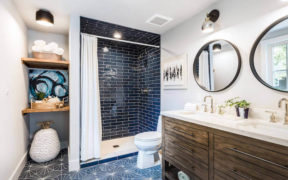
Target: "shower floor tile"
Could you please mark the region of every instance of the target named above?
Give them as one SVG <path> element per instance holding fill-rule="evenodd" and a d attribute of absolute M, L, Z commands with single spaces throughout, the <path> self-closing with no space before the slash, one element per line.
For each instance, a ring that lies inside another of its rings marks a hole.
<path fill-rule="evenodd" d="M 94 159 L 83 162 L 81 162 L 81 165 L 90 163 L 111 158 L 133 153 L 138 152 L 138 150 L 134 142 L 134 136 L 130 136 L 130 137 L 119 138 L 115 139 L 107 140 L 101 142 L 101 158 L 97 159 Z M 115 147 L 113 146 L 117 145 L 120 147 Z"/>
<path fill-rule="evenodd" d="M 19 178 L 21 180 L 49 179 L 62 180 L 95 180 L 96 179 L 103 180 L 161 180 L 161 169 L 160 165 L 154 167 L 141 170 L 136 167 L 137 156 L 130 157 L 101 164 L 81 169 L 80 171 L 76 172 L 68 172 L 68 161 L 67 150 L 63 150 L 56 159 L 49 162 L 43 163 L 35 163 L 29 159 Z"/>
<path fill-rule="evenodd" d="M 130 136 L 130 137 L 119 138 L 110 140 L 102 141 L 101 146 L 101 159 L 104 159 L 108 158 L 122 155 L 132 153 L 139 151 L 134 143 L 134 136 Z M 115 145 L 119 145 L 119 147 L 112 147 Z"/>

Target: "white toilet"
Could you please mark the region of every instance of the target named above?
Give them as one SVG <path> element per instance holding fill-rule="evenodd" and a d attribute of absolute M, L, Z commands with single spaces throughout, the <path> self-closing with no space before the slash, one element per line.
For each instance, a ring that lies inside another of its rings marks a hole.
<path fill-rule="evenodd" d="M 153 131 L 141 133 L 136 135 L 134 141 L 136 146 L 139 150 L 137 160 L 137 167 L 141 169 L 143 169 L 155 166 L 160 164 L 160 159 L 159 154 L 158 152 L 161 147 L 161 116 L 159 116 L 158 120 L 157 131 Z"/>

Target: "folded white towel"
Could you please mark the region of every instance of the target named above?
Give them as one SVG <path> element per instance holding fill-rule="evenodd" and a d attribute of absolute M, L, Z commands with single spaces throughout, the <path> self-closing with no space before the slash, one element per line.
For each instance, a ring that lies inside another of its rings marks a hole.
<path fill-rule="evenodd" d="M 197 105 L 195 104 L 190 103 L 186 103 L 184 106 L 184 110 L 186 111 L 195 112 L 197 111 Z"/>
<path fill-rule="evenodd" d="M 61 102 L 59 101 L 61 100 L 57 97 L 51 98 L 50 96 L 50 100 L 49 98 L 48 102 L 53 103 Z"/>

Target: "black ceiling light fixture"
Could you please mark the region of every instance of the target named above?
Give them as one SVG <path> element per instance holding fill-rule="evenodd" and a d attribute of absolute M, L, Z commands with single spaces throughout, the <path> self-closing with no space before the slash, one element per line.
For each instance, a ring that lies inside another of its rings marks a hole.
<path fill-rule="evenodd" d="M 39 24 L 46 26 L 53 26 L 54 24 L 54 18 L 52 14 L 49 11 L 41 9 L 37 11 L 36 14 L 36 22 Z"/>
<path fill-rule="evenodd" d="M 221 48 L 221 44 L 217 44 L 219 43 L 213 45 L 213 51 L 216 52 L 220 52 L 222 47 Z"/>
<path fill-rule="evenodd" d="M 202 32 L 205 33 L 209 33 L 214 31 L 214 24 L 218 19 L 220 15 L 220 12 L 217 10 L 215 9 L 213 10 L 209 13 L 208 13 L 202 26 Z"/>

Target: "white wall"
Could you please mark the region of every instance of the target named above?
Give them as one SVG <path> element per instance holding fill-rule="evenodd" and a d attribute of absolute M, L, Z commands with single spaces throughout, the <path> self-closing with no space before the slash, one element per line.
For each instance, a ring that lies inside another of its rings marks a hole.
<path fill-rule="evenodd" d="M 57 43 L 59 47 L 63 48 L 64 50 L 63 58 L 66 60 L 70 59 L 69 58 L 69 50 L 68 35 L 64 34 L 51 33 L 36 31 L 37 30 L 28 29 L 28 47 L 29 57 L 31 57 L 31 49 L 33 45 L 35 40 L 43 40 L 47 42 L 45 43 L 55 42 Z"/>
<path fill-rule="evenodd" d="M 188 75 L 188 90 L 161 90 L 161 110 L 182 109 L 186 102 L 203 101 L 203 96 L 210 94 L 216 99 L 216 103 L 220 103 L 229 98 L 239 96 L 252 102 L 252 107 L 268 108 L 277 109 L 278 100 L 282 97 L 288 97 L 288 94 L 275 91 L 270 89 L 258 82 L 251 72 L 249 64 L 249 55 L 254 42 L 264 29 L 278 19 L 287 15 L 288 9 L 288 2 L 285 3 L 280 0 L 222 0 L 175 28 L 167 32 L 161 36 L 161 44 L 162 48 L 161 52 L 162 66 L 165 58 L 189 52 L 192 58 L 189 58 L 188 67 L 189 70 Z M 198 50 L 207 42 L 216 39 L 224 39 L 230 41 L 238 47 L 242 57 L 242 68 L 239 76 L 235 83 L 229 88 L 224 91 L 216 93 L 208 93 L 198 87 L 194 79 L 192 70 L 193 62 Z M 216 25 L 216 32 L 209 34 L 203 34 L 201 31 L 201 24 L 203 23 L 206 13 L 215 8 L 220 10 L 220 17 Z"/>
<path fill-rule="evenodd" d="M 1 116 L 0 137 L 0 179 L 6 180 L 9 179 L 16 179 L 25 164 L 28 139 L 28 130 L 27 119 L 25 120 L 22 115 L 21 110 L 27 107 L 27 75 L 26 69 L 21 62 L 21 57 L 25 57 L 27 54 L 26 28 L 25 26 L 13 5 L 9 0 L 2 0 L 0 3 L 0 19 L 1 25 L 0 32 L 1 36 L 0 51 L 1 58 L 0 59 L 0 112 Z"/>

